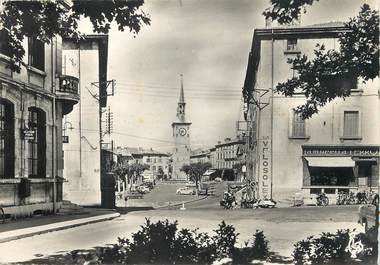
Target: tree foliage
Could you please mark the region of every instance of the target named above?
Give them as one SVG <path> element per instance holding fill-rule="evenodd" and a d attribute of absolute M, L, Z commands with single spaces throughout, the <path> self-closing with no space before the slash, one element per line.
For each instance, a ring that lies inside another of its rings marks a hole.
<path fill-rule="evenodd" d="M 209 163 L 207 162 L 205 163 L 199 162 L 197 163 L 192 163 L 188 165 L 183 165 L 180 171 L 183 171 L 188 176 L 191 181 L 195 181 L 198 185 L 199 180 L 200 182 L 201 177 L 208 169 L 212 167 L 213 166 Z"/>
<path fill-rule="evenodd" d="M 139 8 L 144 4 L 144 0 L 134 0 L 86 1 L 74 0 L 70 8 L 65 7 L 57 1 L 3 1 L 3 9 L 0 15 L 0 23 L 7 34 L 7 39 L 9 42 L 9 53 L 10 61 L 8 67 L 13 71 L 19 72 L 25 52 L 24 48 L 22 44 L 24 37 L 33 37 L 45 43 L 49 44 L 51 39 L 55 36 L 68 37 L 78 39 L 82 36 L 78 29 L 78 23 L 81 17 L 88 17 L 92 23 L 94 32 L 99 33 L 108 33 L 111 27 L 111 22 L 116 22 L 120 31 L 127 29 L 134 35 L 137 35 L 143 25 L 150 25 L 150 17 Z"/>
<path fill-rule="evenodd" d="M 121 178 L 127 177 L 129 179 L 133 176 L 140 176 L 144 171 L 149 169 L 151 167 L 150 166 L 146 164 L 132 163 L 133 164 L 123 163 L 124 164 L 118 163 L 120 164 L 115 164 L 111 171 L 116 175 Z"/>
<path fill-rule="evenodd" d="M 276 20 L 281 24 L 286 24 L 291 23 L 294 19 L 298 19 L 302 11 L 305 13 L 306 11 L 306 6 L 312 5 L 314 1 L 320 1 L 318 0 L 271 0 L 271 6 L 264 11 L 263 14 L 266 18 L 271 18 L 272 20 Z"/>
<path fill-rule="evenodd" d="M 309 118 L 329 102 L 338 97 L 345 98 L 351 94 L 351 89 L 355 88 L 358 79 L 364 82 L 373 79 L 379 75 L 379 16 L 378 11 L 371 9 L 369 5 L 364 4 L 361 8 L 358 16 L 350 19 L 345 25 L 347 30 L 340 34 L 338 40 L 340 44 L 340 50 L 333 49 L 327 50 L 324 45 L 317 44 L 314 53 L 314 57 L 310 58 L 305 55 L 298 55 L 296 58 L 287 60 L 292 69 L 296 71 L 298 75 L 284 82 L 277 85 L 276 90 L 287 96 L 291 96 L 296 92 L 300 92 L 304 94 L 306 98 L 306 103 L 296 108 L 296 111 L 301 114 L 304 119 Z"/>

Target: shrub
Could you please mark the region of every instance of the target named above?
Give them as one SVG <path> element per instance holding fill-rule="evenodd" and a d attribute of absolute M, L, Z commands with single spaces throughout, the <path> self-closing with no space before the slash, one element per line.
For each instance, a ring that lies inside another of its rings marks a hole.
<path fill-rule="evenodd" d="M 256 234 L 255 232 L 254 237 L 255 238 L 252 247 L 252 257 L 255 259 L 259 259 L 264 260 L 268 258 L 269 256 L 269 251 L 268 240 L 266 240 L 265 236 L 263 232 L 263 231 L 256 230 Z"/>
<path fill-rule="evenodd" d="M 352 264 L 365 261 L 365 264 L 374 264 L 377 257 L 377 245 L 371 241 L 369 235 L 361 233 L 350 236 L 350 230 L 339 230 L 335 233 L 323 233 L 318 237 L 309 237 L 305 240 L 300 241 L 295 244 L 295 248 L 292 255 L 294 264 L 298 265 L 305 264 Z"/>
<path fill-rule="evenodd" d="M 231 225 L 227 225 L 223 220 L 216 231 L 215 229 L 216 234 L 213 238 L 214 241 L 216 245 L 216 254 L 219 260 L 220 259 L 227 257 L 232 257 L 232 256 L 239 233 L 235 233 L 235 228 Z"/>

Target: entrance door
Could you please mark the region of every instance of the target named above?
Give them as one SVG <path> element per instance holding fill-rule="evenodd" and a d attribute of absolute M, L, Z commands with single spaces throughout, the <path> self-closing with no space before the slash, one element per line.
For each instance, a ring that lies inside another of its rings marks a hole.
<path fill-rule="evenodd" d="M 359 187 L 366 187 L 371 186 L 372 174 L 372 166 L 373 162 L 371 161 L 360 161 L 362 162 L 358 162 L 359 167 L 358 168 L 358 183 Z"/>

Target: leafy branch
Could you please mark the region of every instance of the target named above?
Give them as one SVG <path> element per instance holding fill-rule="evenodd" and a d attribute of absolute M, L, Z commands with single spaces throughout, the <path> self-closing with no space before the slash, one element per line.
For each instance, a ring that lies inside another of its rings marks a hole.
<path fill-rule="evenodd" d="M 74 0 L 70 8 L 66 8 L 56 1 L 4 1 L 3 5 L 3 9 L 0 15 L 0 22 L 5 32 L 6 37 L 5 41 L 9 43 L 8 52 L 9 60 L 8 67 L 13 71 L 20 72 L 22 61 L 25 54 L 24 48 L 22 44 L 24 37 L 33 37 L 49 45 L 51 39 L 55 36 L 68 37 L 79 40 L 81 38 L 81 34 L 78 29 L 78 23 L 81 17 L 88 17 L 92 23 L 94 32 L 99 33 L 108 33 L 111 27 L 111 22 L 116 22 L 120 31 L 124 31 L 127 28 L 135 37 L 139 32 L 143 25 L 150 25 L 150 17 L 140 9 L 144 2 L 143 0 L 121 0 L 99 1 L 86 1 Z"/>
<path fill-rule="evenodd" d="M 364 82 L 373 79 L 379 75 L 379 17 L 378 11 L 372 9 L 365 3 L 361 9 L 358 16 L 350 19 L 345 25 L 348 30 L 339 35 L 340 50 L 326 50 L 325 46 L 317 44 L 312 59 L 305 55 L 299 55 L 293 59 L 289 59 L 287 63 L 291 64 L 291 68 L 297 72 L 297 76 L 277 85 L 276 90 L 286 96 L 292 96 L 296 92 L 300 92 L 304 94 L 306 98 L 306 103 L 296 108 L 296 112 L 300 113 L 304 119 L 309 118 L 329 102 L 338 97 L 345 98 L 351 94 L 351 89 L 355 88 L 358 78 Z"/>

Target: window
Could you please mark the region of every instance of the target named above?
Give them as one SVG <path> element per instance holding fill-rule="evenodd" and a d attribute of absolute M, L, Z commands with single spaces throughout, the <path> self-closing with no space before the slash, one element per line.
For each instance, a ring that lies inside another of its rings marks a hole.
<path fill-rule="evenodd" d="M 297 39 L 288 39 L 287 42 L 287 49 L 285 50 L 290 51 L 297 51 Z"/>
<path fill-rule="evenodd" d="M 344 119 L 343 124 L 344 122 L 343 133 L 343 137 L 351 138 L 355 138 L 359 137 L 359 112 L 357 111 L 345 111 L 344 114 Z"/>
<path fill-rule="evenodd" d="M 35 131 L 35 135 L 34 140 L 28 140 L 29 151 L 28 160 L 28 172 L 29 177 L 34 177 L 42 178 L 46 176 L 46 117 L 45 112 L 32 106 L 29 110 L 29 114 L 28 129 Z"/>
<path fill-rule="evenodd" d="M 152 166 L 152 170 L 155 171 L 156 170 L 156 166 Z"/>
<path fill-rule="evenodd" d="M 150 157 L 147 157 L 146 161 L 148 162 L 146 163 L 150 163 L 151 161 Z"/>
<path fill-rule="evenodd" d="M 15 142 L 14 135 L 14 114 L 13 105 L 7 101 L 0 99 L 0 178 L 14 178 L 14 140 Z"/>
<path fill-rule="evenodd" d="M 28 55 L 29 65 L 43 71 L 45 70 L 45 60 L 44 43 L 34 38 L 29 38 L 28 41 Z"/>
<path fill-rule="evenodd" d="M 10 50 L 9 41 L 10 43 L 9 36 L 7 30 L 3 29 L 1 29 L 0 32 L 0 53 L 7 56 L 10 56 Z"/>
<path fill-rule="evenodd" d="M 306 137 L 305 126 L 305 121 L 301 116 L 300 114 L 293 111 L 292 128 L 291 136 L 296 138 L 298 137 L 302 138 Z"/>

